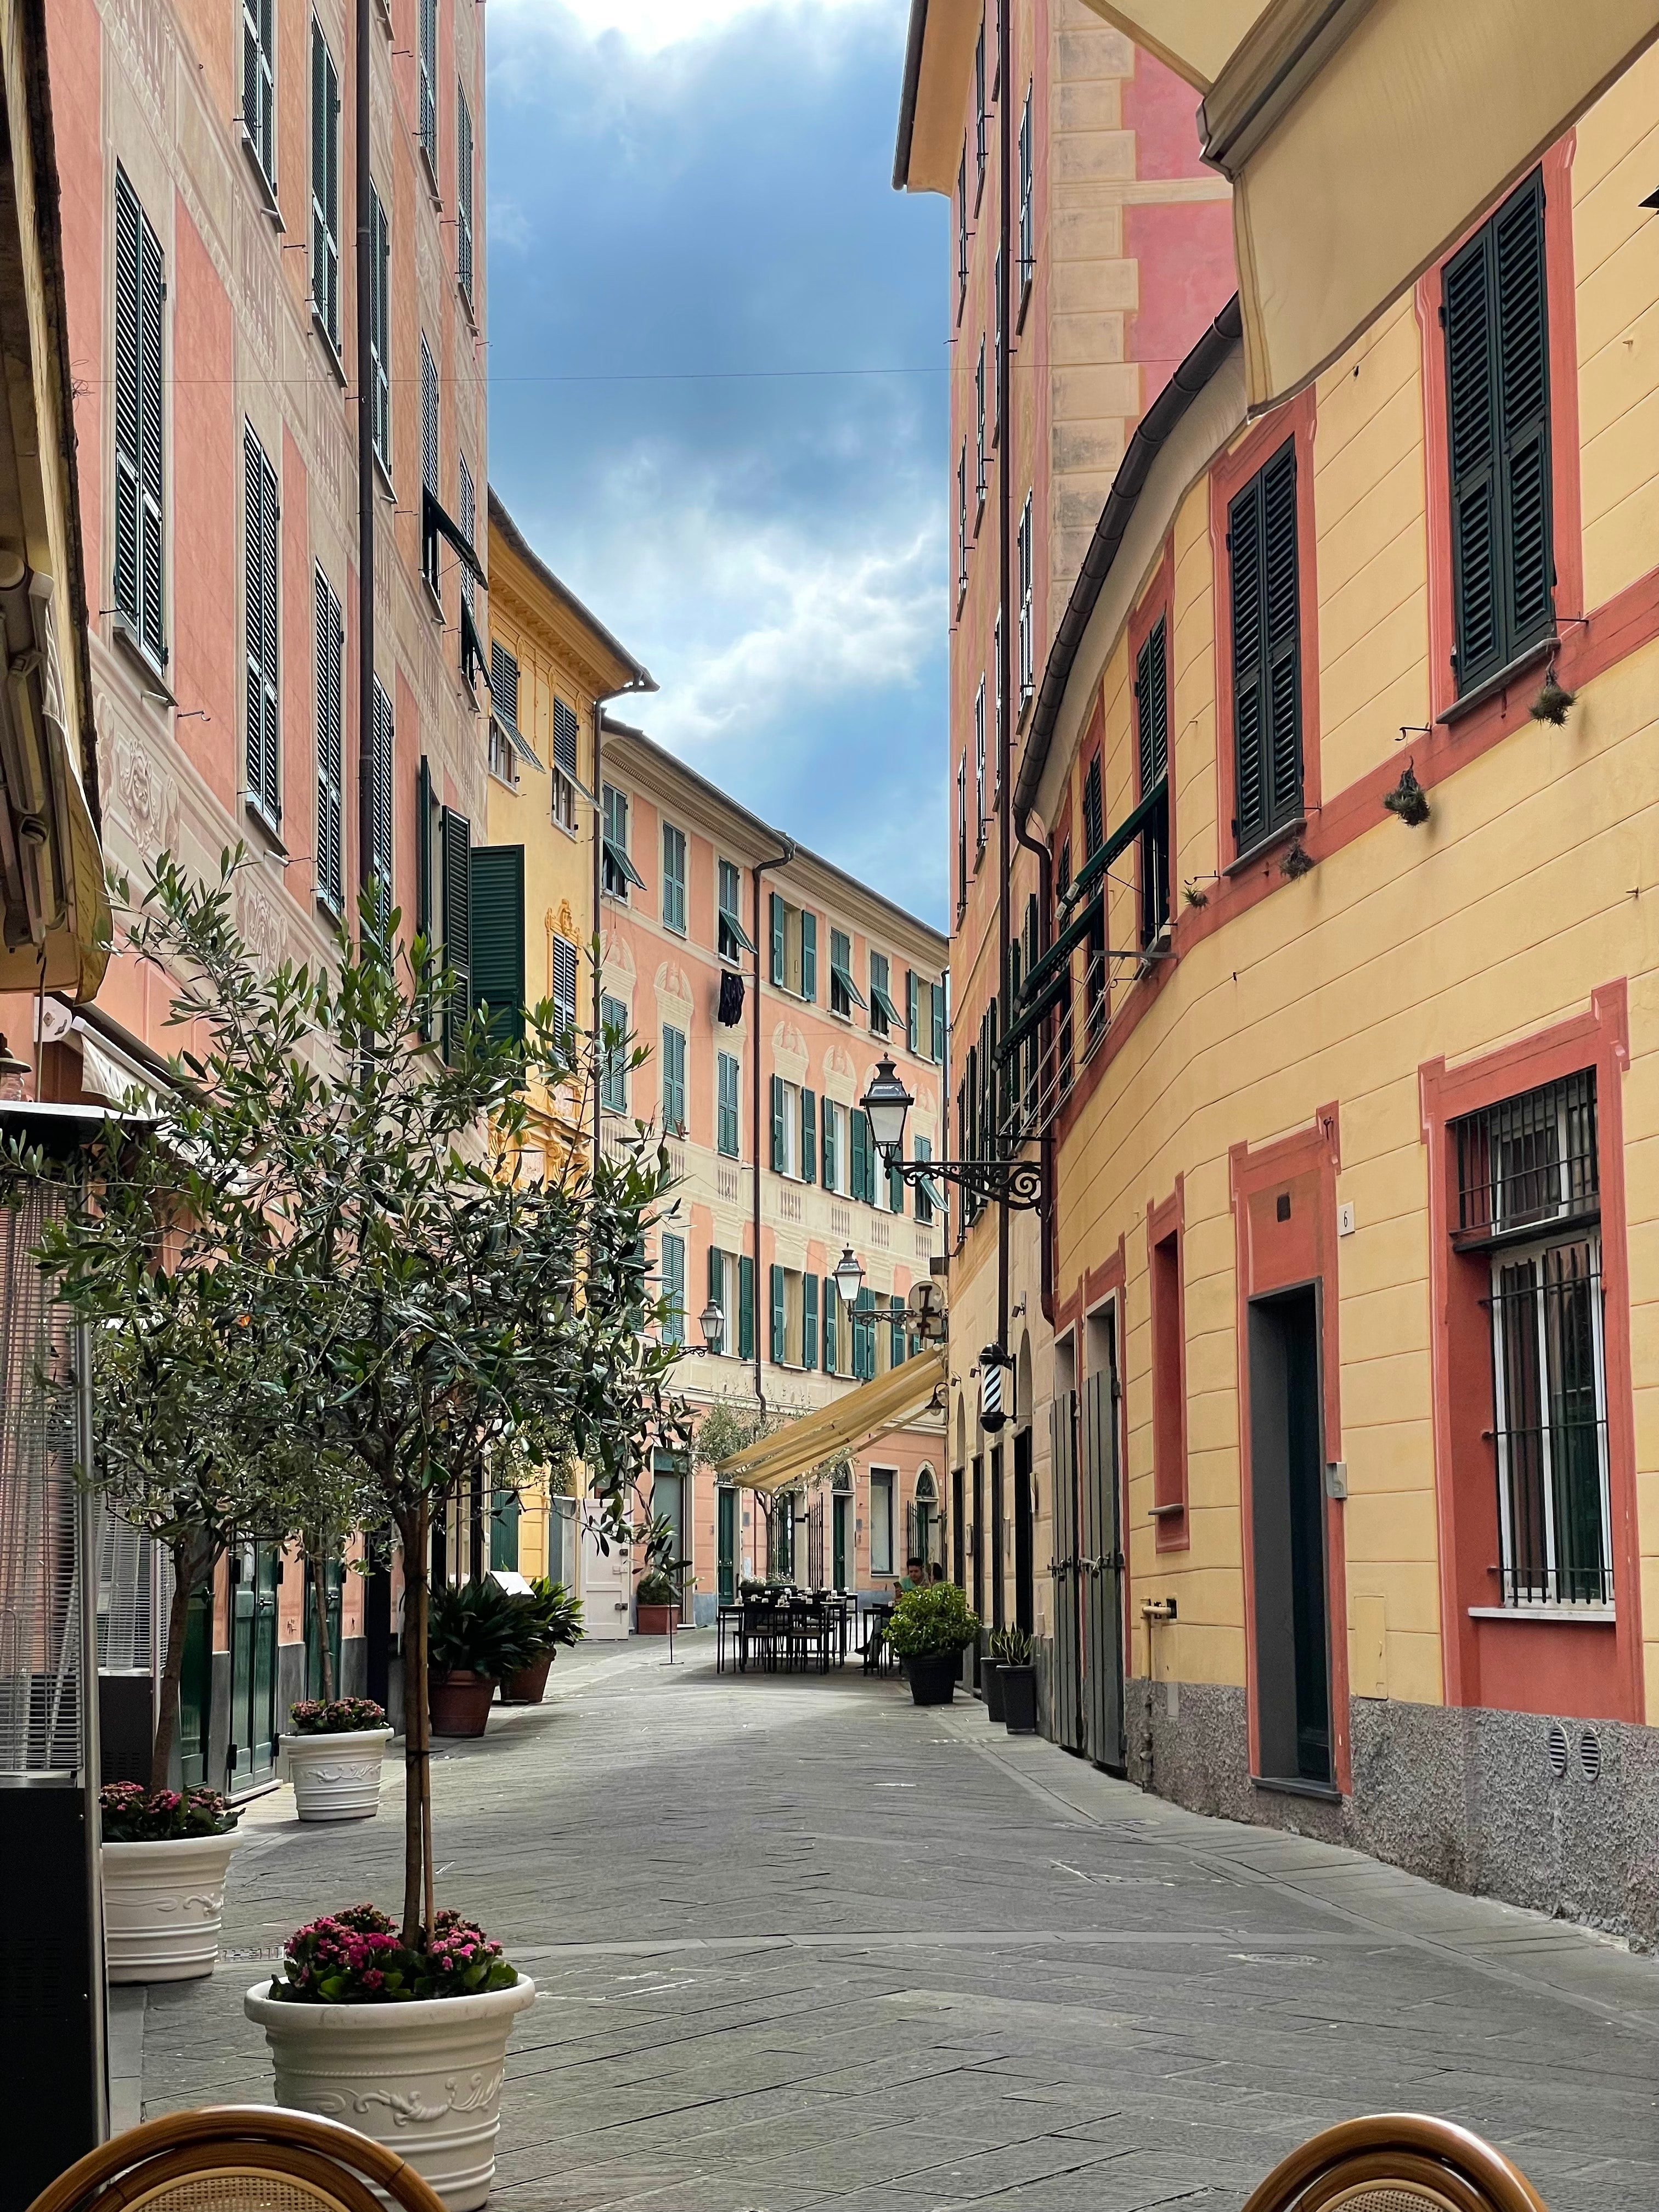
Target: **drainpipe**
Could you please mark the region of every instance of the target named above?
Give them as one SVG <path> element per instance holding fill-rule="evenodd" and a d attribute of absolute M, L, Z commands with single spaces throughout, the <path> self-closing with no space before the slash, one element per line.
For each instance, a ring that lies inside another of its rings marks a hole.
<path fill-rule="evenodd" d="M 760 1133 L 762 1123 L 761 1054 L 762 1038 L 761 1010 L 763 946 L 769 939 L 762 921 L 762 881 L 766 868 L 789 864 L 797 851 L 793 841 L 785 840 L 783 849 L 751 867 L 755 969 L 752 1083 L 754 1154 L 752 1215 L 754 1243 L 754 1387 L 763 1420 L 767 1411 L 763 1384 L 763 1334 L 761 1325 L 762 1148 Z"/>
<path fill-rule="evenodd" d="M 1012 256 L 1013 87 L 1011 70 L 1011 9 L 1006 2 L 997 9 L 1000 155 L 999 213 L 1002 283 L 996 306 L 1002 367 L 1000 444 L 998 472 L 998 526 L 1000 605 L 999 694 L 1003 703 L 997 732 L 998 929 L 997 996 L 1006 1027 L 1010 960 L 1009 896 L 1012 861 L 1011 842 L 1012 732 L 1016 707 L 1012 680 L 1012 634 L 1011 577 L 1012 493 L 1010 465 L 1015 420 L 1012 385 L 1012 301 L 1019 276 Z M 1008 1328 L 1011 1216 L 1006 1199 L 999 1201 L 996 1346 L 1006 1357 Z M 993 1070 L 992 1093 L 994 1102 L 1001 1087 Z"/>
<path fill-rule="evenodd" d="M 1038 1215 L 1041 1259 L 1040 1297 L 1042 1316 L 1052 1330 L 1054 1322 L 1055 1259 L 1054 1233 L 1055 1203 L 1055 1147 L 1052 1131 L 1046 1120 L 1038 1137 L 1042 1202 Z M 1013 817 L 1014 834 L 1019 844 L 1036 856 L 1039 878 L 1037 926 L 1037 949 L 1039 957 L 1048 950 L 1051 939 L 1053 859 L 1048 845 L 1031 836 L 1027 827 L 1028 816 L 1023 810 Z M 1040 1072 L 1045 1056 L 1042 1040 L 1038 1042 Z M 1042 1076 L 1040 1073 L 1038 1096 L 1042 1101 Z"/>
<path fill-rule="evenodd" d="M 371 152 L 373 24 L 371 0 L 356 0 L 354 117 L 356 226 L 355 260 L 356 374 L 359 386 L 357 418 L 359 622 L 359 739 L 357 774 L 359 886 L 366 888 L 374 872 L 374 801 L 375 780 L 374 684 L 374 615 L 375 503 L 372 344 L 373 245 L 371 228 L 372 180 Z"/>

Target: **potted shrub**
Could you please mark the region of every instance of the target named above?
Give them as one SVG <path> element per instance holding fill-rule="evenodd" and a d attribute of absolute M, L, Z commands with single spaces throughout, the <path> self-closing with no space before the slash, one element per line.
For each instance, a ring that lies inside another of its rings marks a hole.
<path fill-rule="evenodd" d="M 916 1705 L 951 1704 L 963 1651 L 975 1641 L 981 1626 L 963 1591 L 953 1583 L 940 1583 L 902 1591 L 886 1629 L 887 1641 L 901 1660 Z"/>
<path fill-rule="evenodd" d="M 430 1592 L 427 1624 L 430 1723 L 434 1735 L 471 1737 L 483 1735 L 497 1684 L 513 1677 L 526 1663 L 532 1632 L 520 1604 L 490 1577 Z"/>
<path fill-rule="evenodd" d="M 674 1558 L 676 1534 L 673 1524 L 665 1516 L 652 1517 L 645 1531 L 646 1565 L 635 1589 L 636 1632 L 642 1635 L 667 1636 L 678 1622 L 682 1601 L 682 1576 L 688 1563 Z"/>
<path fill-rule="evenodd" d="M 280 1758 L 295 1790 L 297 1815 L 301 1820 L 327 1821 L 368 1818 L 378 1813 L 383 1753 L 392 1731 L 384 1709 L 371 1698 L 354 1698 L 297 1701 L 289 1708 L 292 1730 L 281 1738 Z"/>
<path fill-rule="evenodd" d="M 210 1976 L 217 1955 L 226 1877 L 240 1815 L 217 1794 L 207 1790 L 148 1791 L 136 1782 L 117 1782 L 100 1790 L 101 1848 L 107 1976 L 112 1983 L 169 1981 Z"/>
<path fill-rule="evenodd" d="M 1032 1662 L 1032 1644 L 1029 1634 L 1016 1626 L 1000 1631 L 991 1640 L 991 1650 L 999 1668 L 997 1678 L 1004 1721 L 1010 1733 L 1036 1733 L 1037 1725 L 1035 1667 Z"/>
<path fill-rule="evenodd" d="M 980 1679 L 982 1698 L 988 1718 L 995 1723 L 1001 1723 L 1005 1717 L 1000 1681 L 1000 1668 L 998 1658 L 988 1655 L 980 1661 Z M 996 1650 L 996 1639 L 993 1638 L 991 1648 L 992 1653 Z"/>
<path fill-rule="evenodd" d="M 561 1644 L 572 1645 L 583 1638 L 582 1601 L 558 1582 L 544 1576 L 532 1581 L 529 1595 L 520 1595 L 516 1601 L 529 1628 L 531 1657 L 501 1684 L 502 1704 L 538 1704 L 543 1700 L 548 1674 Z"/>
<path fill-rule="evenodd" d="M 273 2058 L 277 2104 L 331 2115 L 395 2148 L 436 2191 L 450 2212 L 465 2212 L 484 2203 L 494 2172 L 506 2047 L 514 2017 L 534 2001 L 535 1984 L 505 1960 L 501 1945 L 453 1911 L 441 1911 L 422 1944 L 407 1946 L 391 1917 L 366 1903 L 302 1927 L 285 1944 L 282 1971 L 247 1991 L 244 2009 L 264 2030 Z"/>

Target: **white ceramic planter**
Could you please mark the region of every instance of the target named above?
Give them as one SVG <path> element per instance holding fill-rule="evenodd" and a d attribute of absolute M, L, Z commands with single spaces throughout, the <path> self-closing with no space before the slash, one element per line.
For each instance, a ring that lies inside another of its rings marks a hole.
<path fill-rule="evenodd" d="M 368 1730 L 282 1736 L 280 1746 L 282 1765 L 295 1790 L 297 1814 L 301 1821 L 332 1821 L 363 1819 L 374 1815 L 379 1808 L 383 1754 L 391 1733 L 385 1727 Z"/>
<path fill-rule="evenodd" d="M 245 2011 L 264 2032 L 273 2057 L 276 2104 L 336 2118 L 394 2149 L 432 2186 L 450 2212 L 471 2212 L 485 2203 L 495 2170 L 506 2050 L 514 2016 L 534 2001 L 534 1982 L 521 1974 L 512 1988 L 466 1997 L 392 2003 L 316 2004 L 274 1999 L 264 1979 L 246 1992 Z"/>
<path fill-rule="evenodd" d="M 100 1846 L 107 1979 L 116 1984 L 171 1981 L 209 1976 L 217 1956 L 228 1865 L 240 1836 L 234 1831 L 222 1835 L 149 1842 L 105 1843 Z"/>

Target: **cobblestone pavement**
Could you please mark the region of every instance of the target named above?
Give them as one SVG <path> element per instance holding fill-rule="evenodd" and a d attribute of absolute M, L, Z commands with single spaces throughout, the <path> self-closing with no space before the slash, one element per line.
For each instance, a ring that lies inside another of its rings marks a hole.
<path fill-rule="evenodd" d="M 1516 2158 L 1556 2212 L 1603 2212 L 1659 2204 L 1659 1963 L 1513 1908 L 1458 1897 L 1329 1845 L 1183 1814 L 1030 1739 L 1011 1741 L 973 1705 L 923 1711 L 891 1680 L 717 1675 L 707 1636 L 684 1638 L 670 1668 L 662 1647 L 635 1641 L 561 1661 L 546 1706 L 495 1717 L 485 1741 L 452 1748 L 435 1765 L 441 1898 L 477 1915 L 537 1979 L 540 1997 L 514 2037 L 495 2203 L 505 2212 L 808 2212 L 992 2206 L 1006 2212 L 1142 2212 L 1176 2204 L 1231 2212 L 1278 2156 L 1322 2125 L 1364 2111 L 1424 2110 L 1470 2124 Z M 151 1990 L 142 2027 L 145 2109 L 270 2097 L 263 2041 L 240 2013 L 241 1994 L 295 1923 L 365 1895 L 396 1905 L 401 1784 L 392 1780 L 380 1819 L 344 1830 L 299 1828 L 286 1790 L 257 1806 L 233 1867 L 223 1960 L 211 1982 Z"/>

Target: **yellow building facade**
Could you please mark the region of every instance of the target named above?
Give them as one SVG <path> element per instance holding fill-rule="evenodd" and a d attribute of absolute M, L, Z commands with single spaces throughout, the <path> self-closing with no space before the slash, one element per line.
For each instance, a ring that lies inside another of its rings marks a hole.
<path fill-rule="evenodd" d="M 1315 379 L 1265 413 L 1250 410 L 1248 330 L 1224 313 L 1146 418 L 1103 512 L 1015 759 L 1014 823 L 1048 851 L 1042 952 L 1004 1005 L 985 1114 L 1012 1149 L 1044 1143 L 1053 1162 L 1042 1293 L 1054 1344 L 1050 1402 L 1021 1409 L 1042 1439 L 1035 1554 L 1054 1567 L 1040 1607 L 1048 1732 L 1187 1804 L 1341 1838 L 1436 1878 L 1654 1939 L 1659 1636 L 1659 1358 L 1645 1320 L 1659 1294 L 1659 951 L 1654 921 L 1659 618 L 1659 219 L 1647 203 L 1659 154 L 1659 56 L 1648 52 L 1467 224 L 1448 249 Z M 966 1406 L 956 1455 L 972 1466 L 992 1447 Z"/>

